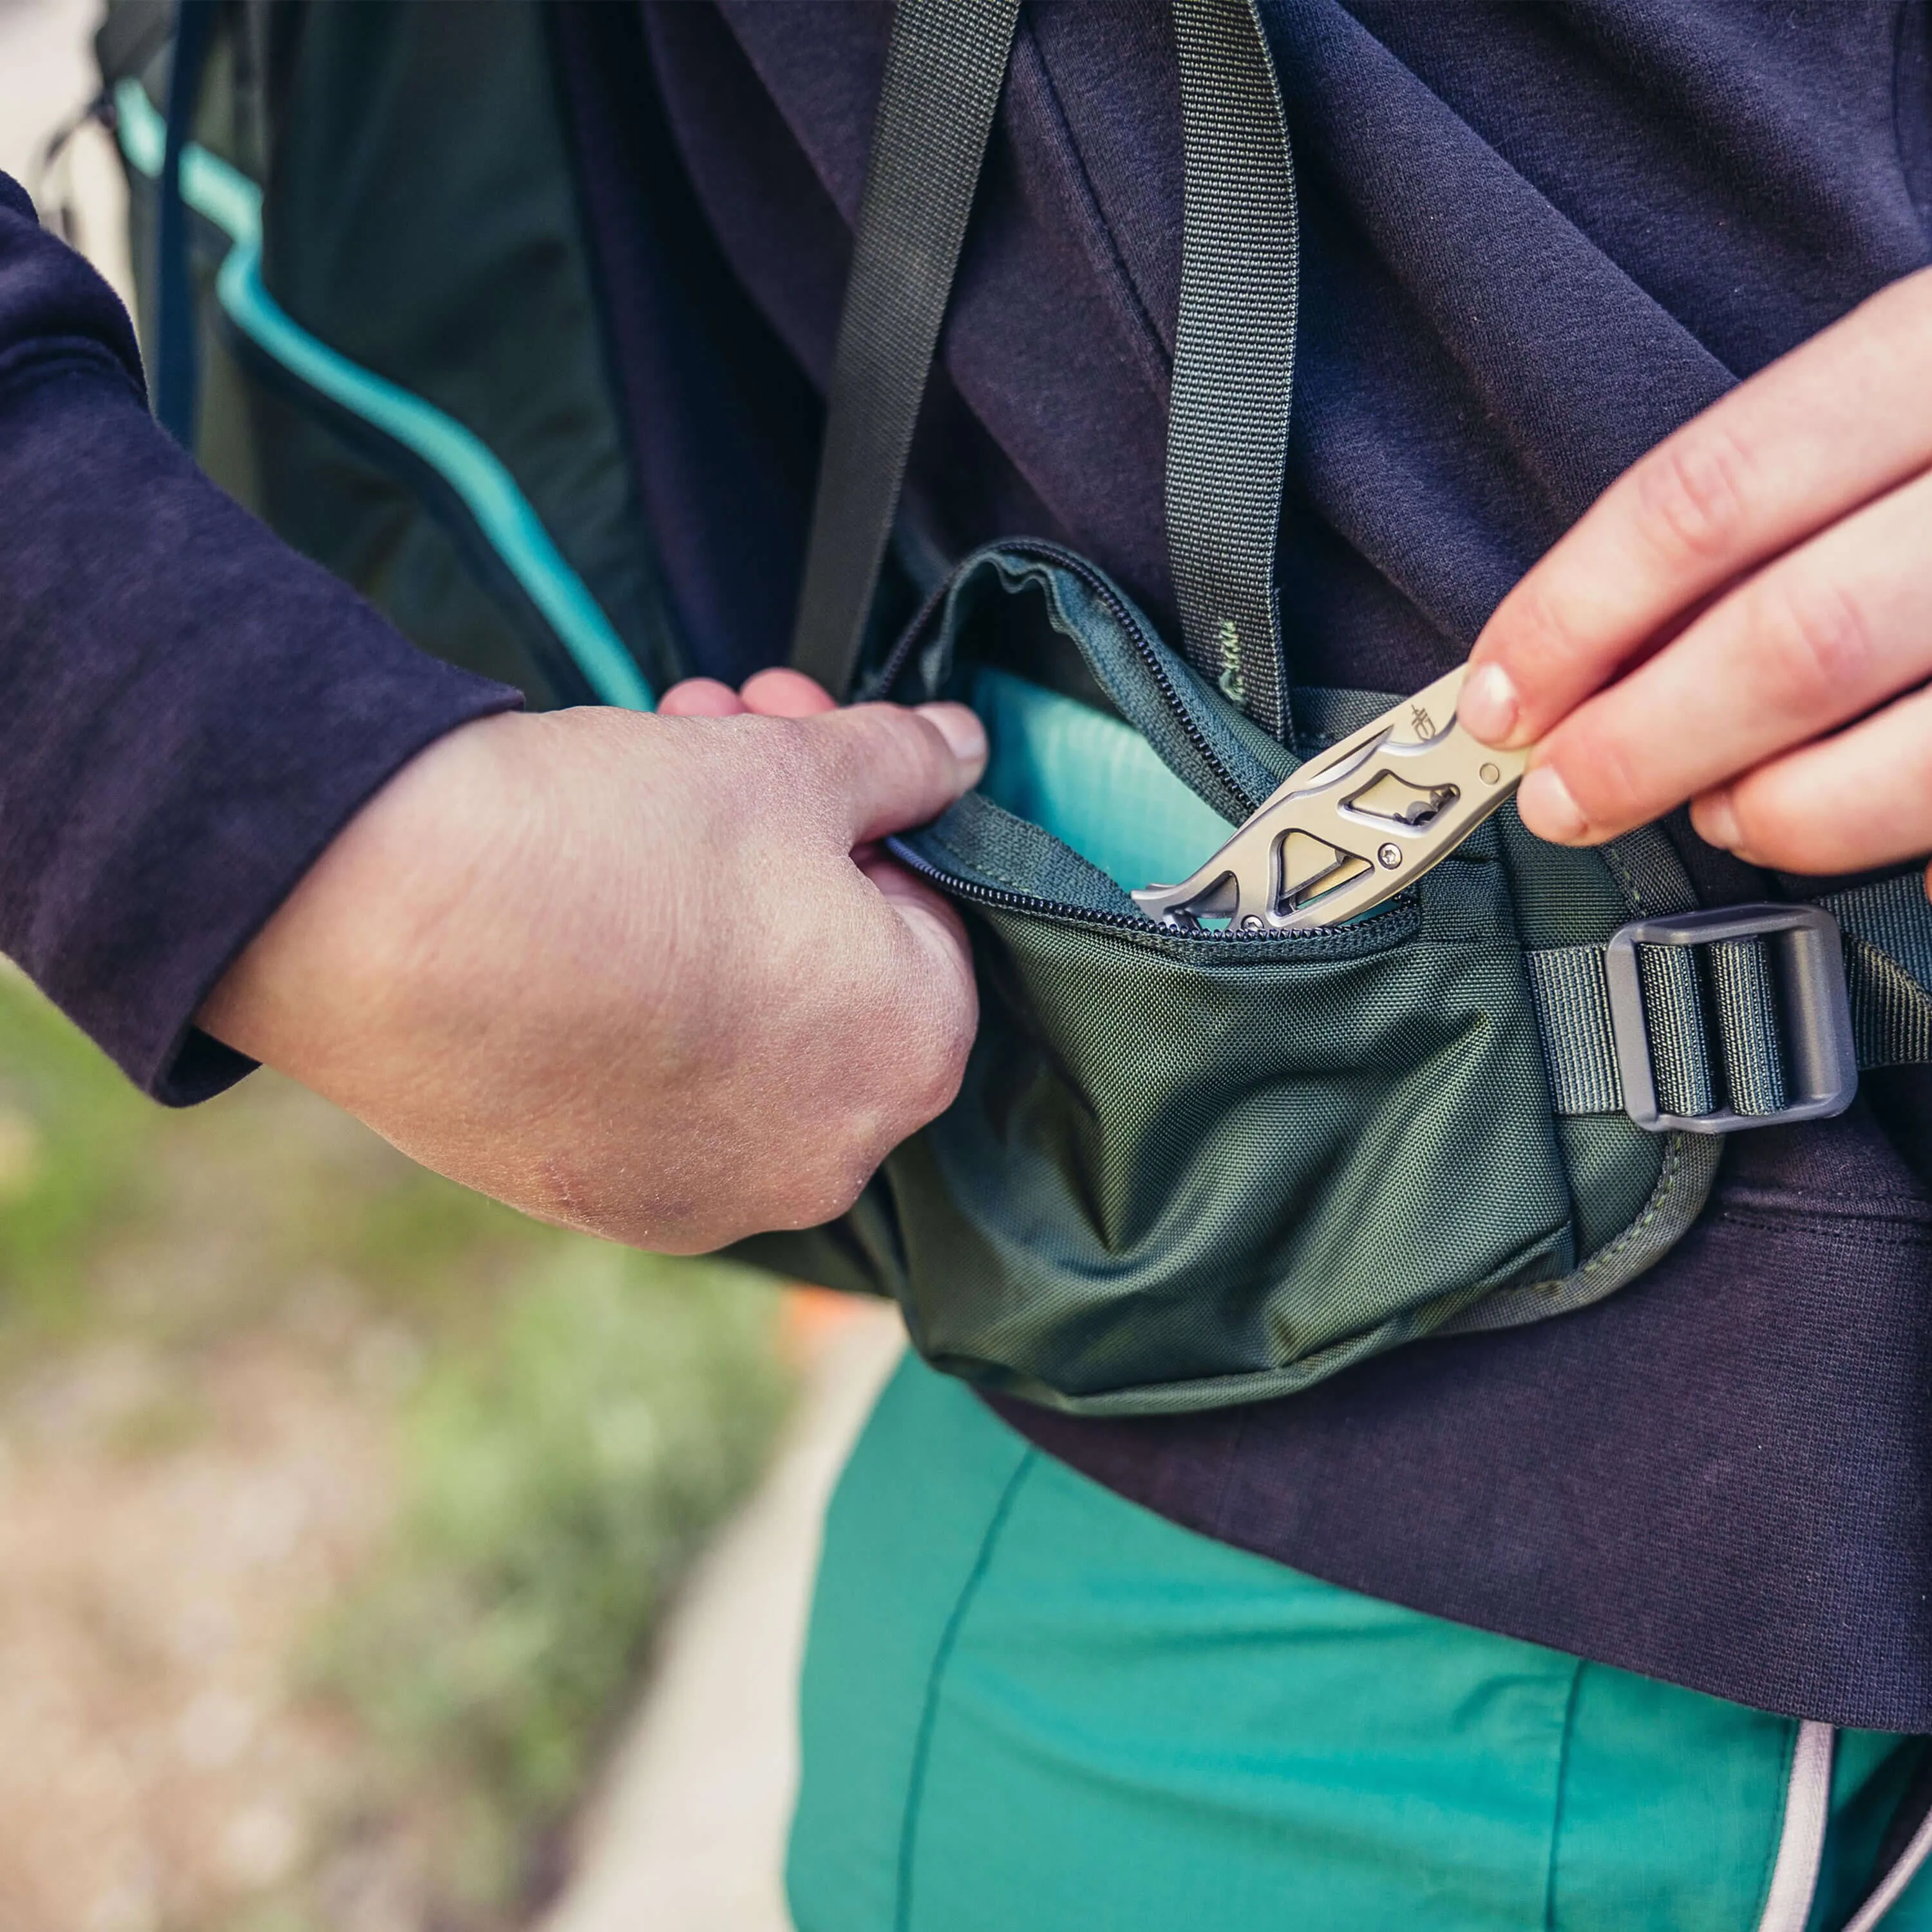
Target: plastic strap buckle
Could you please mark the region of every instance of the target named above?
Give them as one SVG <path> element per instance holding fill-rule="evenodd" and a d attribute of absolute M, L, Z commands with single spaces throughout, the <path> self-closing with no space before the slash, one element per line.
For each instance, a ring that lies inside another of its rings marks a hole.
<path fill-rule="evenodd" d="M 1608 943 L 1605 960 L 1612 1036 L 1627 1114 L 1636 1125 L 1652 1132 L 1682 1131 L 1709 1135 L 1834 1116 L 1847 1108 L 1856 1094 L 1858 1067 L 1839 925 L 1832 914 L 1816 906 L 1769 903 L 1714 909 L 1634 922 L 1621 928 Z M 1788 1100 L 1776 1111 L 1741 1112 L 1728 1106 L 1696 1114 L 1666 1112 L 1660 1106 L 1639 946 L 1696 947 L 1748 940 L 1765 940 L 1772 963 Z"/>

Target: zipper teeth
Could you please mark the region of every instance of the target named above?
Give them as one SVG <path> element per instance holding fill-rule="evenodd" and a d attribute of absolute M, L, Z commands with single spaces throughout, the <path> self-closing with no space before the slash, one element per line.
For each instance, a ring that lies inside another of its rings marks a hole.
<path fill-rule="evenodd" d="M 948 598 L 954 579 L 954 573 L 950 571 L 926 594 L 914 616 L 898 635 L 878 674 L 874 688 L 882 694 L 889 692 L 901 675 L 919 638 Z"/>
<path fill-rule="evenodd" d="M 922 856 L 897 837 L 886 841 L 896 856 L 953 896 L 1008 910 L 1179 940 L 1240 947 L 1277 944 L 1284 940 L 1313 940 L 1341 936 L 1343 927 L 1324 926 L 1304 928 L 1292 934 L 1250 934 L 1222 929 L 1180 930 L 1138 915 L 1124 914 L 986 885 L 948 871 Z"/>
<path fill-rule="evenodd" d="M 952 893 L 985 903 L 1034 914 L 1041 914 L 1137 931 L 1160 932 L 1168 929 L 1142 916 L 1111 912 L 982 884 L 943 869 L 896 838 L 890 842 L 895 856 Z M 1221 935 L 1204 932 L 1200 937 L 1217 938 Z"/>
<path fill-rule="evenodd" d="M 1232 796 L 1252 812 L 1256 804 L 1238 782 L 1196 723 L 1133 614 L 1104 579 L 1090 569 L 1078 556 L 1054 544 L 1016 545 L 1022 552 L 1056 560 L 1079 577 L 1112 611 L 1153 675 L 1170 709 L 1200 755 Z"/>

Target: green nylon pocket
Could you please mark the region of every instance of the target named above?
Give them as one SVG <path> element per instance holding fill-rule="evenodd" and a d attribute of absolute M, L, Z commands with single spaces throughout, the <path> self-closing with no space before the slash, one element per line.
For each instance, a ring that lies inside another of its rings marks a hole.
<path fill-rule="evenodd" d="M 1621 1216 L 1656 1185 L 1661 1144 L 1628 1125 L 1592 1136 L 1576 1174 L 1552 1115 L 1525 968 L 1514 874 L 1539 868 L 1538 934 L 1605 934 L 1630 914 L 1600 861 L 1526 847 L 1492 824 L 1400 899 L 1346 928 L 1264 939 L 1169 931 L 1142 917 L 1120 880 L 1035 821 L 1045 818 L 1122 870 L 1160 847 L 1164 832 L 1118 800 L 1068 797 L 1064 771 L 1126 725 L 1222 824 L 1236 823 L 1292 768 L 1293 759 L 1202 683 L 1093 566 L 1045 545 L 1004 545 L 968 562 L 872 688 L 907 700 L 976 694 L 996 741 L 987 784 L 1031 818 L 976 793 L 895 849 L 958 900 L 971 926 L 981 993 L 982 1028 L 955 1106 L 891 1156 L 853 1216 L 806 1246 L 778 1237 L 749 1245 L 758 1258 L 898 1297 L 921 1353 L 964 1378 L 1066 1409 L 1095 1413 L 1180 1412 L 1292 1392 L 1363 1358 L 1506 1303 L 1513 1308 L 1576 1279 L 1580 1254 L 1605 1232 L 1602 1213 L 1578 1211 L 1577 1174 Z M 1103 713 L 1016 751 L 1010 667 L 1072 645 Z M 1297 709 L 1339 735 L 1389 701 L 1364 694 L 1314 694 Z M 1175 850 L 1212 833 L 1210 818 L 1176 808 Z"/>

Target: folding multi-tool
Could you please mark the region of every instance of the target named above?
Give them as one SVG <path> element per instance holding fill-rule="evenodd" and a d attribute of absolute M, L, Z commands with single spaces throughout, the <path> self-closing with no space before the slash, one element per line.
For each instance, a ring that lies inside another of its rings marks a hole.
<path fill-rule="evenodd" d="M 1190 878 L 1179 884 L 1148 886 L 1132 896 L 1156 920 L 1190 928 L 1225 919 L 1228 932 L 1263 936 L 1337 924 L 1382 905 L 1439 862 L 1515 792 L 1528 752 L 1499 751 L 1476 741 L 1458 724 L 1456 708 L 1467 666 L 1448 674 L 1300 766 Z"/>

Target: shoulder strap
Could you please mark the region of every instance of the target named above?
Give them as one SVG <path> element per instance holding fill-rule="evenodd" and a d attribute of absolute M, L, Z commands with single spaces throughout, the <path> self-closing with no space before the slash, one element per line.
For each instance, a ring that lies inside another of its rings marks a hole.
<path fill-rule="evenodd" d="M 843 698 L 860 660 L 867 616 L 892 528 L 915 425 L 982 166 L 1016 23 L 1018 0 L 902 0 L 896 14 L 834 359 L 815 500 L 791 662 Z"/>
<path fill-rule="evenodd" d="M 1292 158 L 1272 58 L 1255 0 L 1174 0 L 1184 120 L 1185 196 L 1181 299 L 1170 408 L 1166 499 L 1172 567 L 1187 656 L 1224 693 L 1279 738 L 1292 742 L 1287 671 L 1274 594 L 1274 564 L 1292 385 L 1298 272 L 1298 223 Z M 900 493 L 918 411 L 956 266 L 1017 20 L 1017 0 L 903 0 L 897 9 L 835 356 L 825 438 L 791 661 L 842 698 L 850 687 Z"/>
<path fill-rule="evenodd" d="M 1276 554 L 1293 380 L 1298 285 L 1299 219 L 1292 163 L 1275 68 L 1255 0 L 1175 0 L 1184 128 L 1184 216 L 1181 289 L 1171 396 L 1166 494 L 1170 562 L 1186 653 L 1194 667 L 1274 736 L 1292 745 L 1288 674 L 1274 588 Z"/>

